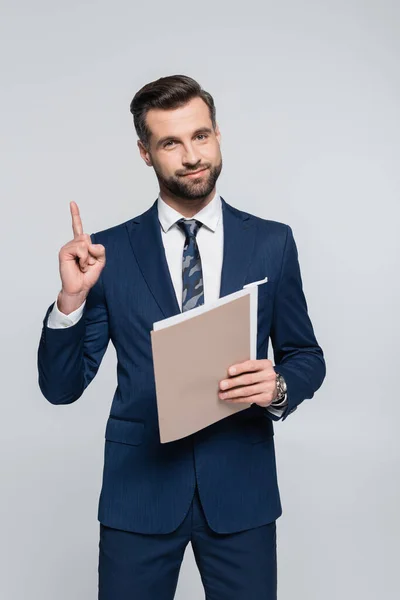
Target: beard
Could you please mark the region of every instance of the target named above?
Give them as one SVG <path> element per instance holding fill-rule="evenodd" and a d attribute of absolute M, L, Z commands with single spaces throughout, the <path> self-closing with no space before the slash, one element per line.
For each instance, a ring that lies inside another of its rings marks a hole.
<path fill-rule="evenodd" d="M 205 198 L 211 193 L 222 170 L 222 158 L 219 164 L 214 166 L 208 165 L 203 165 L 209 169 L 199 177 L 190 179 L 179 175 L 166 178 L 158 171 L 154 168 L 159 182 L 163 184 L 168 191 L 177 197 L 186 200 L 199 200 Z M 186 173 L 194 172 L 202 168 L 198 165 L 197 167 L 186 171 Z"/>

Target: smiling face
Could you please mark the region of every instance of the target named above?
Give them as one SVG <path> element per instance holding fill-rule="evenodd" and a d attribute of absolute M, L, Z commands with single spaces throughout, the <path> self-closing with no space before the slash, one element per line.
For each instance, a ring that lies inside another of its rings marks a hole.
<path fill-rule="evenodd" d="M 170 199 L 189 201 L 202 201 L 206 203 L 215 194 L 215 185 L 222 168 L 222 158 L 220 148 L 220 133 L 217 125 L 214 131 L 208 107 L 201 98 L 196 97 L 183 106 L 178 108 L 166 110 L 151 108 L 146 115 L 147 126 L 151 133 L 148 148 L 143 147 L 142 142 L 138 142 L 140 153 L 147 165 L 153 167 L 160 185 L 160 192 Z"/>

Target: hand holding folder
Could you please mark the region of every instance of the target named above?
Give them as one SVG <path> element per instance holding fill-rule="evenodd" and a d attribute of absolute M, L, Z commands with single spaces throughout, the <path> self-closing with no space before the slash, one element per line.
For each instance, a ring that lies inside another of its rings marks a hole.
<path fill-rule="evenodd" d="M 233 364 L 256 358 L 257 316 L 258 284 L 267 281 L 266 279 L 246 286 L 241 290 L 219 299 L 215 304 L 203 305 L 165 320 L 154 323 L 151 335 L 157 399 L 160 436 L 161 443 L 172 441 L 185 437 L 226 417 L 249 407 L 248 403 L 227 404 L 219 399 L 218 394 L 220 380 L 226 377 L 228 367 Z"/>

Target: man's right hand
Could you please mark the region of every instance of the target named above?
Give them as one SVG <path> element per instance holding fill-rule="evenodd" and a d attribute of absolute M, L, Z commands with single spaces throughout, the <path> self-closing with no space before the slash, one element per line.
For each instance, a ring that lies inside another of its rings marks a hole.
<path fill-rule="evenodd" d="M 69 314 L 75 310 L 85 301 L 90 289 L 94 286 L 100 275 L 106 261 L 105 252 L 105 247 L 100 244 L 92 244 L 91 239 L 89 234 L 84 234 L 78 206 L 75 202 L 70 202 L 70 208 L 72 219 L 72 226 L 74 238 L 60 249 L 59 256 L 59 268 L 62 284 L 62 288 L 57 299 L 57 305 L 60 311 L 65 314 Z"/>

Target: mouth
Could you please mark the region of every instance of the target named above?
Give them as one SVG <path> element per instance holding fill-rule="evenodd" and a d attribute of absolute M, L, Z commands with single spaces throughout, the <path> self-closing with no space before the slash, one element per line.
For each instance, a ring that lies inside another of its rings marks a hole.
<path fill-rule="evenodd" d="M 195 177 L 200 175 L 206 171 L 208 169 L 206 168 L 199 170 L 195 172 L 192 172 L 182 175 L 184 177 L 195 178 Z"/>

